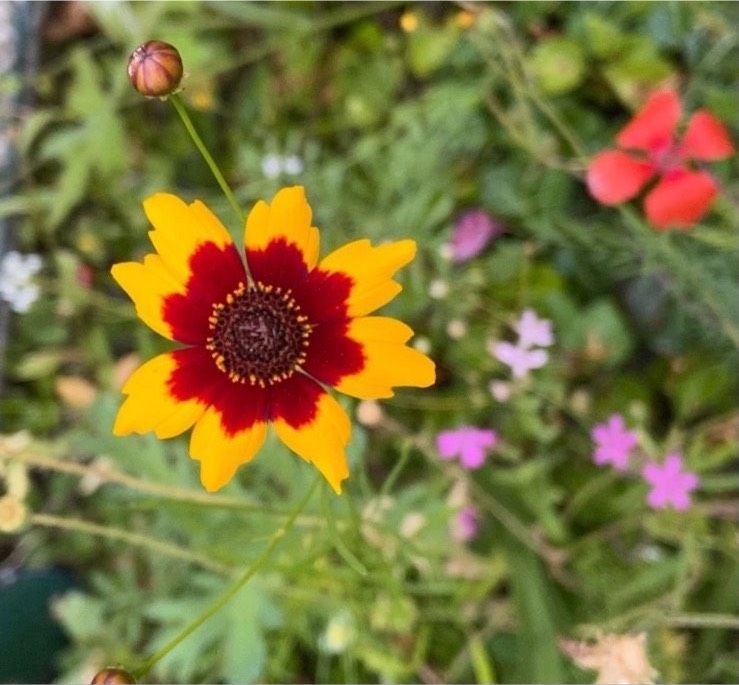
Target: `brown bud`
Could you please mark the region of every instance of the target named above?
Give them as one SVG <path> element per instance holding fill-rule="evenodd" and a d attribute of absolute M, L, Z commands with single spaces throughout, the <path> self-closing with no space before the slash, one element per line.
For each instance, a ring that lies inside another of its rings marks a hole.
<path fill-rule="evenodd" d="M 90 685 L 121 685 L 132 684 L 136 682 L 133 676 L 129 672 L 124 669 L 116 667 L 108 667 L 98 672 L 93 678 Z"/>
<path fill-rule="evenodd" d="M 175 47 L 162 41 L 153 40 L 145 43 L 136 48 L 131 55 L 128 62 L 128 76 L 132 85 L 139 93 L 148 97 L 165 96 L 171 94 L 177 90 L 183 75 L 183 67 L 180 55 Z"/>

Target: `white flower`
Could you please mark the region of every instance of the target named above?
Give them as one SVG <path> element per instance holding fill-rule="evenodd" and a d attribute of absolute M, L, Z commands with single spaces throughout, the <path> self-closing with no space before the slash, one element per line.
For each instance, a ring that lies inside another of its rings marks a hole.
<path fill-rule="evenodd" d="M 350 644 L 354 641 L 355 635 L 354 622 L 351 615 L 347 612 L 342 612 L 332 617 L 327 625 L 325 630 L 320 639 L 320 645 L 322 650 L 330 654 L 338 654 L 343 653 Z"/>
<path fill-rule="evenodd" d="M 282 169 L 282 160 L 280 156 L 275 154 L 269 153 L 263 158 L 261 164 L 262 171 L 265 176 L 270 179 L 275 179 L 280 176 Z"/>
<path fill-rule="evenodd" d="M 18 313 L 26 313 L 41 294 L 39 286 L 33 283 L 32 279 L 41 269 L 43 265 L 41 258 L 36 254 L 22 255 L 16 251 L 9 251 L 0 263 L 0 298 L 8 302 L 11 308 Z"/>
<path fill-rule="evenodd" d="M 299 156 L 291 155 L 290 156 L 284 157 L 282 161 L 282 167 L 285 174 L 290 175 L 297 175 L 303 172 L 303 163 Z"/>
<path fill-rule="evenodd" d="M 433 279 L 429 285 L 429 296 L 434 299 L 442 299 L 446 297 L 449 291 L 449 286 L 448 282 L 442 279 Z"/>
<path fill-rule="evenodd" d="M 511 397 L 512 391 L 511 385 L 508 382 L 495 380 L 490 382 L 489 388 L 490 392 L 494 399 L 501 403 L 505 403 Z"/>
<path fill-rule="evenodd" d="M 418 336 L 413 341 L 412 345 L 415 349 L 424 354 L 429 354 L 431 350 L 431 342 L 427 337 L 423 336 Z"/>
<path fill-rule="evenodd" d="M 448 335 L 452 340 L 457 340 L 462 339 L 466 335 L 467 331 L 467 327 L 464 321 L 457 319 L 453 319 L 448 322 L 446 329 Z"/>
<path fill-rule="evenodd" d="M 261 166 L 263 174 L 270 179 L 275 179 L 284 174 L 292 176 L 298 175 L 302 172 L 304 167 L 302 159 L 296 155 L 283 156 L 273 153 L 269 153 L 262 159 Z"/>

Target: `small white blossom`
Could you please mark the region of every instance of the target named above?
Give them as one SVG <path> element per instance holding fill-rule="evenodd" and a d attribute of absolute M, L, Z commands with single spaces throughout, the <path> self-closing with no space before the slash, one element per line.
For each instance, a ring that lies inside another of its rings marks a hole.
<path fill-rule="evenodd" d="M 433 299 L 443 299 L 448 295 L 449 291 L 449 286 L 448 282 L 442 279 L 433 279 L 429 285 L 429 296 Z"/>
<path fill-rule="evenodd" d="M 304 170 L 303 161 L 296 155 L 290 155 L 282 159 L 282 167 L 285 174 L 290 175 L 299 175 Z"/>
<path fill-rule="evenodd" d="M 511 385 L 508 382 L 495 380 L 490 382 L 489 389 L 491 394 L 495 400 L 501 403 L 505 403 L 511 397 L 512 391 Z"/>
<path fill-rule="evenodd" d="M 427 337 L 423 336 L 419 336 L 414 339 L 412 344 L 415 349 L 420 352 L 424 354 L 429 354 L 431 350 L 431 342 Z"/>
<path fill-rule="evenodd" d="M 303 172 L 304 167 L 302 159 L 296 155 L 292 155 L 284 156 L 272 153 L 269 153 L 262 159 L 261 166 L 263 174 L 268 178 L 273 180 L 284 174 L 290 176 L 298 175 Z"/>
<path fill-rule="evenodd" d="M 15 251 L 9 251 L 0 263 L 0 298 L 8 302 L 12 310 L 18 313 L 26 313 L 41 294 L 39 286 L 32 282 L 33 277 L 41 270 L 43 264 L 39 255 L 35 254 L 23 255 Z"/>
<path fill-rule="evenodd" d="M 462 339 L 466 335 L 467 331 L 467 327 L 464 321 L 457 319 L 453 319 L 448 322 L 446 329 L 448 335 L 451 339 L 456 340 Z"/>
<path fill-rule="evenodd" d="M 265 176 L 270 179 L 275 179 L 279 177 L 282 171 L 282 160 L 280 156 L 272 153 L 269 153 L 263 158 L 261 164 L 262 171 Z"/>
<path fill-rule="evenodd" d="M 332 617 L 327 625 L 325 630 L 320 639 L 320 646 L 324 652 L 331 654 L 338 654 L 342 653 L 351 645 L 355 638 L 355 633 L 354 622 L 351 615 L 347 612 L 342 612 Z"/>
<path fill-rule="evenodd" d="M 451 243 L 445 242 L 440 245 L 438 252 L 441 259 L 448 262 L 452 260 L 454 256 L 454 249 Z"/>

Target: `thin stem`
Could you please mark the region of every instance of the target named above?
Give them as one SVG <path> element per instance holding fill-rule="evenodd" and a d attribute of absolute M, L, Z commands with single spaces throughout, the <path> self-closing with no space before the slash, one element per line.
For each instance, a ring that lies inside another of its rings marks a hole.
<path fill-rule="evenodd" d="M 49 514 L 37 513 L 30 516 L 30 522 L 35 525 L 85 533 L 109 539 L 122 541 L 134 546 L 145 548 L 163 555 L 193 563 L 211 571 L 230 576 L 233 572 L 233 568 L 202 555 L 183 548 L 168 542 L 161 541 L 144 535 L 133 533 L 122 529 L 100 525 L 79 519 L 55 516 Z"/>
<path fill-rule="evenodd" d="M 239 222 L 243 224 L 244 214 L 232 191 L 220 170 L 217 164 L 209 152 L 202 139 L 196 130 L 182 102 L 177 94 L 172 94 L 167 98 L 172 104 L 177 113 L 180 117 L 185 128 L 213 174 L 216 180 L 238 218 Z"/>
<path fill-rule="evenodd" d="M 209 507 L 235 509 L 267 515 L 288 516 L 288 511 L 279 509 L 255 502 L 247 502 L 240 498 L 211 494 L 180 487 L 154 483 L 135 477 L 106 465 L 87 465 L 67 460 L 63 460 L 30 452 L 7 454 L 0 452 L 0 463 L 4 460 L 16 460 L 31 466 L 62 473 L 70 474 L 82 477 L 93 476 L 99 479 L 102 485 L 109 484 L 117 484 L 147 495 Z M 320 517 L 301 516 L 296 523 L 307 527 L 322 525 Z"/>
<path fill-rule="evenodd" d="M 724 614 L 697 614 L 686 613 L 670 615 L 663 619 L 662 624 L 676 627 L 689 628 L 714 628 L 732 630 L 739 630 L 739 616 Z"/>
<path fill-rule="evenodd" d="M 245 570 L 239 578 L 202 613 L 169 642 L 151 656 L 137 669 L 133 671 L 135 678 L 139 680 L 148 673 L 153 666 L 224 607 L 261 568 L 266 562 L 275 548 L 292 527 L 299 515 L 308 503 L 315 491 L 320 481 L 320 475 L 318 475 L 305 495 L 287 518 L 284 524 L 276 529 L 271 535 L 267 545 L 263 551 Z"/>

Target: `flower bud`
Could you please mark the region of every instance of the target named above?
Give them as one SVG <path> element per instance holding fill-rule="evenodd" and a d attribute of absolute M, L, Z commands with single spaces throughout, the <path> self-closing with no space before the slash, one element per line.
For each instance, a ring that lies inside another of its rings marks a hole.
<path fill-rule="evenodd" d="M 133 676 L 129 672 L 124 669 L 116 667 L 108 667 L 95 674 L 91 682 L 91 685 L 101 685 L 105 684 L 116 685 L 120 685 L 131 684 L 136 682 Z"/>
<path fill-rule="evenodd" d="M 148 97 L 153 97 L 170 95 L 178 89 L 183 75 L 183 67 L 180 55 L 175 47 L 162 41 L 153 40 L 145 43 L 136 48 L 129 58 L 128 67 L 128 77 L 133 87 L 141 94 Z"/>

